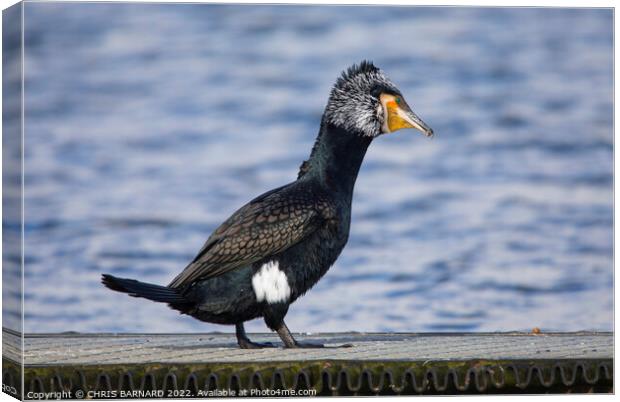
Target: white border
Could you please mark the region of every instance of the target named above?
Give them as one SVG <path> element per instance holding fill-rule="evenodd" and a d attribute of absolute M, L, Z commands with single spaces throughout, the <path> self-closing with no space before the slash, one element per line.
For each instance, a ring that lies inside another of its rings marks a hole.
<path fill-rule="evenodd" d="M 170 0 L 137 0 L 133 2 L 148 3 L 214 3 L 257 4 L 305 4 L 326 5 L 330 4 L 351 5 L 407 5 L 430 6 L 507 7 L 554 7 L 577 8 L 614 8 L 615 13 L 615 2 L 598 0 L 586 1 L 567 0 L 561 1 L 556 0 L 528 1 L 505 1 L 479 0 L 474 2 L 461 0 L 438 1 L 434 0 L 417 1 L 413 0 L 390 1 L 346 0 L 331 1 L 327 0 L 301 1 L 291 0 L 287 1 L 279 0 L 263 1 L 251 0 L 237 1 L 213 0 L 206 2 Z M 22 219 L 24 212 L 23 206 L 24 165 L 23 153 L 24 137 L 24 84 L 23 80 L 24 66 L 24 5 L 22 5 L 22 134 Z M 536 401 L 548 401 L 561 395 L 547 396 L 534 396 L 530 395 L 516 396 L 482 396 L 470 395 L 474 400 L 481 399 L 485 401 L 493 401 L 499 398 L 503 400 L 518 398 Z M 618 31 L 614 15 L 614 125 L 614 146 L 615 144 L 615 123 L 617 115 L 615 85 L 617 72 L 615 62 L 617 51 L 615 44 L 615 38 Z M 615 227 L 617 205 L 615 195 L 615 173 L 619 159 L 614 148 L 614 269 L 615 267 L 615 250 L 618 244 Z M 0 5 L 3 10 L 19 2 L 15 0 L 0 0 Z M 590 395 L 566 395 L 560 397 L 574 400 L 586 400 Z M 129 2 L 122 0 L 94 1 L 63 0 L 59 2 Z M 431 397 L 399 397 L 398 400 L 427 400 L 431 400 Z M 3 392 L 0 396 L 0 401 L 12 401 L 15 400 Z M 319 397 L 314 400 L 327 401 L 337 401 L 345 398 L 325 398 Z M 22 332 L 23 330 L 23 303 L 24 277 L 22 272 Z M 22 265 L 24 256 L 23 219 L 22 221 Z M 613 395 L 600 395 L 595 398 L 608 399 L 614 398 Z M 616 298 L 616 277 L 614 272 L 614 307 Z M 614 328 L 618 317 L 618 310 L 614 308 Z M 44 0 L 25 0 L 25 2 L 52 2 Z M 265 399 L 243 398 L 248 401 L 262 401 Z M 617 370 L 614 370 L 614 383 L 618 380 Z M 0 109 L 3 104 L 0 97 Z M 2 161 L 2 157 L 0 153 L 0 166 Z M 379 396 L 379 400 L 387 399 Z M 0 128 L 0 142 L 1 140 L 1 126 Z M 446 397 L 438 397 L 442 400 Z M 0 253 L 2 246 L 0 242 Z M 614 353 L 614 358 L 618 357 Z M 0 49 L 0 58 L 2 53 Z M 0 212 L 2 207 L 0 203 Z M 0 280 L 2 275 L 0 271 Z M 2 68 L 0 64 L 0 72 Z"/>

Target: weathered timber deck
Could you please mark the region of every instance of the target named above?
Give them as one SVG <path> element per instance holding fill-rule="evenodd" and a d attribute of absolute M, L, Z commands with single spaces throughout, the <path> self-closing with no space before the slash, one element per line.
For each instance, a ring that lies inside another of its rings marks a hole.
<path fill-rule="evenodd" d="M 324 343 L 330 347 L 350 343 L 353 347 L 293 350 L 278 348 L 251 350 L 237 349 L 234 334 L 33 334 L 24 336 L 24 387 L 26 391 L 154 389 L 165 390 L 186 390 L 188 396 L 198 396 L 199 390 L 284 389 L 314 389 L 320 394 L 396 394 L 482 392 L 612 392 L 613 333 L 582 333 L 536 334 L 515 333 L 423 334 L 379 334 L 351 333 L 298 335 L 300 341 Z M 20 334 L 3 330 L 3 380 L 18 385 L 21 342 Z M 276 336 L 269 334 L 253 334 L 250 339 L 281 345 Z"/>

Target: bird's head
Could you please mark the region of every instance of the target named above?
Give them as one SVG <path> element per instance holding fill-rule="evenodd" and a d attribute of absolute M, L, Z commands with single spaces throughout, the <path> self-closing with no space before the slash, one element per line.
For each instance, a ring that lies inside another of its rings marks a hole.
<path fill-rule="evenodd" d="M 418 130 L 429 137 L 433 135 L 433 130 L 427 125 L 413 112 L 396 86 L 385 76 L 381 70 L 368 61 L 363 61 L 358 65 L 354 65 L 344 71 L 333 87 L 325 112 L 324 117 L 328 123 L 363 136 L 374 137 L 406 128 L 413 128 Z"/>

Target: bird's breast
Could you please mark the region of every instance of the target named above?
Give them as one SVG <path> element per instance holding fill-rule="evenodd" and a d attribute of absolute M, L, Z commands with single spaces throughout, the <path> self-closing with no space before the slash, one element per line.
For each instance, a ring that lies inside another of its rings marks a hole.
<path fill-rule="evenodd" d="M 343 225 L 343 221 L 335 220 L 329 220 L 318 230 L 301 243 L 283 252 L 279 259 L 279 268 L 285 271 L 291 290 L 290 298 L 291 302 L 303 294 L 318 282 L 335 262 L 346 244 L 348 236 L 348 225 Z"/>

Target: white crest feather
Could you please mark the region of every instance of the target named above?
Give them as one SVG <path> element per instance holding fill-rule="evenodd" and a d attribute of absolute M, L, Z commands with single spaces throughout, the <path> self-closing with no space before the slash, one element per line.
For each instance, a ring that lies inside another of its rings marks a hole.
<path fill-rule="evenodd" d="M 396 90 L 394 84 L 377 68 L 369 62 L 363 62 L 359 65 L 354 65 L 342 74 L 332 89 L 325 113 L 326 122 L 353 132 L 358 132 L 365 136 L 373 137 L 381 134 L 381 127 L 383 123 L 383 113 L 378 111 L 379 99 L 371 93 L 374 87 L 378 85 Z"/>

